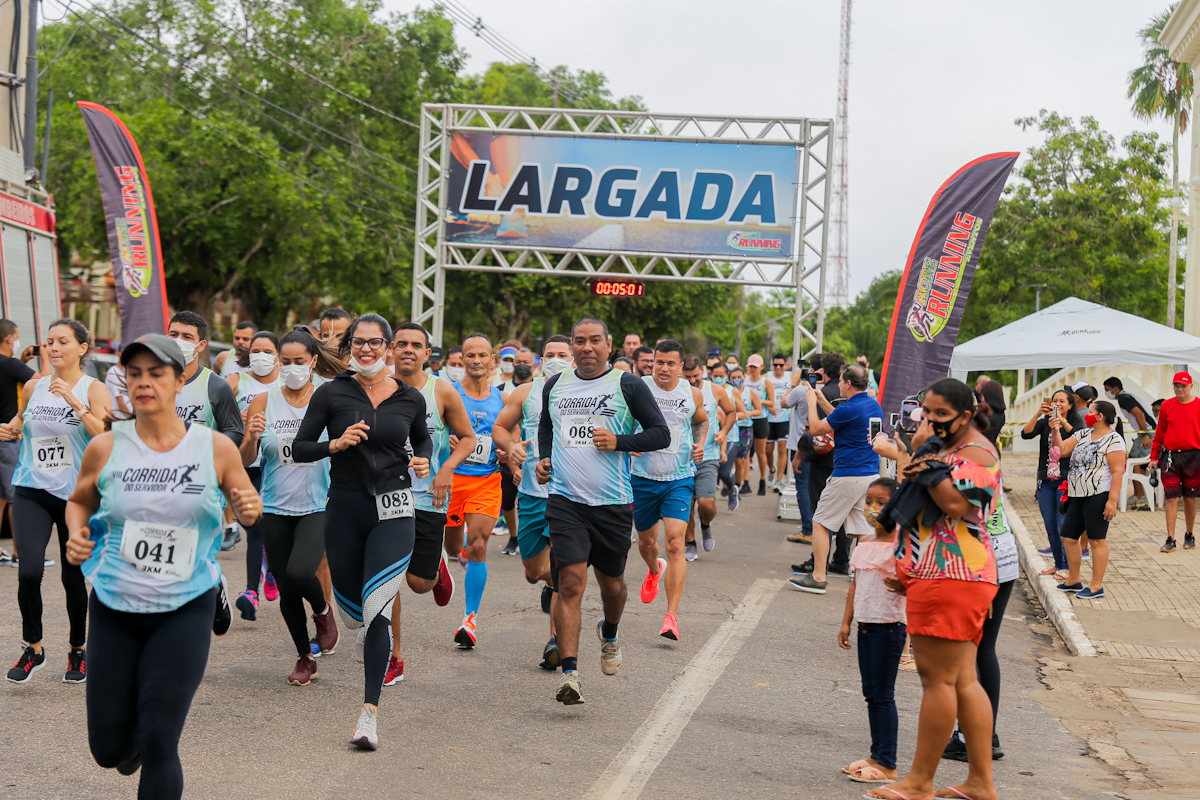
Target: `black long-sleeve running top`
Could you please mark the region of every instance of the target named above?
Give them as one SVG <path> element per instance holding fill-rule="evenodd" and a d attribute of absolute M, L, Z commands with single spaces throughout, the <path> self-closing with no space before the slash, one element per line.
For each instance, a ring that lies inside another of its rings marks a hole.
<path fill-rule="evenodd" d="M 421 392 L 399 381 L 395 392 L 375 407 L 352 371 L 346 371 L 316 389 L 293 444 L 293 458 L 298 462 L 313 462 L 325 457 L 331 457 L 330 490 L 355 489 L 374 495 L 410 487 L 408 442 L 415 457 L 429 458 L 432 454 L 433 442 L 425 423 L 426 405 Z M 323 431 L 327 431 L 330 441 L 341 437 L 350 425 L 364 420 L 369 427 L 366 440 L 330 456 L 329 443 L 317 441 Z"/>

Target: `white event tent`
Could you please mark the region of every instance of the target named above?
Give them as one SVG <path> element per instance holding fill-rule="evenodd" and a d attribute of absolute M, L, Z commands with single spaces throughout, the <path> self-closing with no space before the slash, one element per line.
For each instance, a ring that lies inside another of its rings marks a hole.
<path fill-rule="evenodd" d="M 970 371 L 1016 369 L 1105 366 L 1117 364 L 1128 365 L 1200 364 L 1200 339 L 1146 319 L 1097 304 L 1071 297 L 991 332 L 956 346 L 951 359 L 951 373 L 958 374 Z"/>

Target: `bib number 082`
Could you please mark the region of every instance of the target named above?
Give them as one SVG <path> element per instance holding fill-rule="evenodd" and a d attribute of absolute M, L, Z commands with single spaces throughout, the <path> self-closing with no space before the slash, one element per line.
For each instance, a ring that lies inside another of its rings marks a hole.
<path fill-rule="evenodd" d="M 408 517 L 413 517 L 415 512 L 412 494 L 409 489 L 386 492 L 376 495 L 377 517 L 379 521 Z"/>

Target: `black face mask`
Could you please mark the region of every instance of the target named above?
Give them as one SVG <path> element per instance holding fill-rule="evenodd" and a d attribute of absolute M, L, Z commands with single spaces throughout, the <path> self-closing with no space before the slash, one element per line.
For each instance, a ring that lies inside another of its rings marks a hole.
<path fill-rule="evenodd" d="M 934 434 L 944 442 L 949 442 L 951 439 L 961 428 L 952 428 L 953 423 L 959 418 L 957 418 L 942 422 L 931 422 L 931 426 Z"/>
<path fill-rule="evenodd" d="M 532 377 L 532 368 L 530 365 L 522 364 L 518 364 L 514 366 L 513 376 L 515 380 L 523 382 L 530 380 Z"/>

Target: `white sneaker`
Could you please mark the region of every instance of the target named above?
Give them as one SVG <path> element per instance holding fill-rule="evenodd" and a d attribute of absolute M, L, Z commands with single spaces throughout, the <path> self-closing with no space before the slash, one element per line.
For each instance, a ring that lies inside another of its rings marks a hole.
<path fill-rule="evenodd" d="M 351 738 L 351 743 L 360 748 L 375 751 L 378 746 L 377 721 L 377 714 L 376 710 L 364 705 Z"/>
<path fill-rule="evenodd" d="M 622 663 L 622 655 L 618 640 L 606 641 L 602 634 L 603 619 L 597 623 L 597 634 L 601 644 L 600 667 L 603 674 L 608 675 L 616 675 Z"/>
<path fill-rule="evenodd" d="M 365 653 L 365 641 L 368 629 L 365 625 L 360 627 L 357 633 L 355 642 L 354 653 L 355 660 L 360 663 L 364 663 Z"/>

